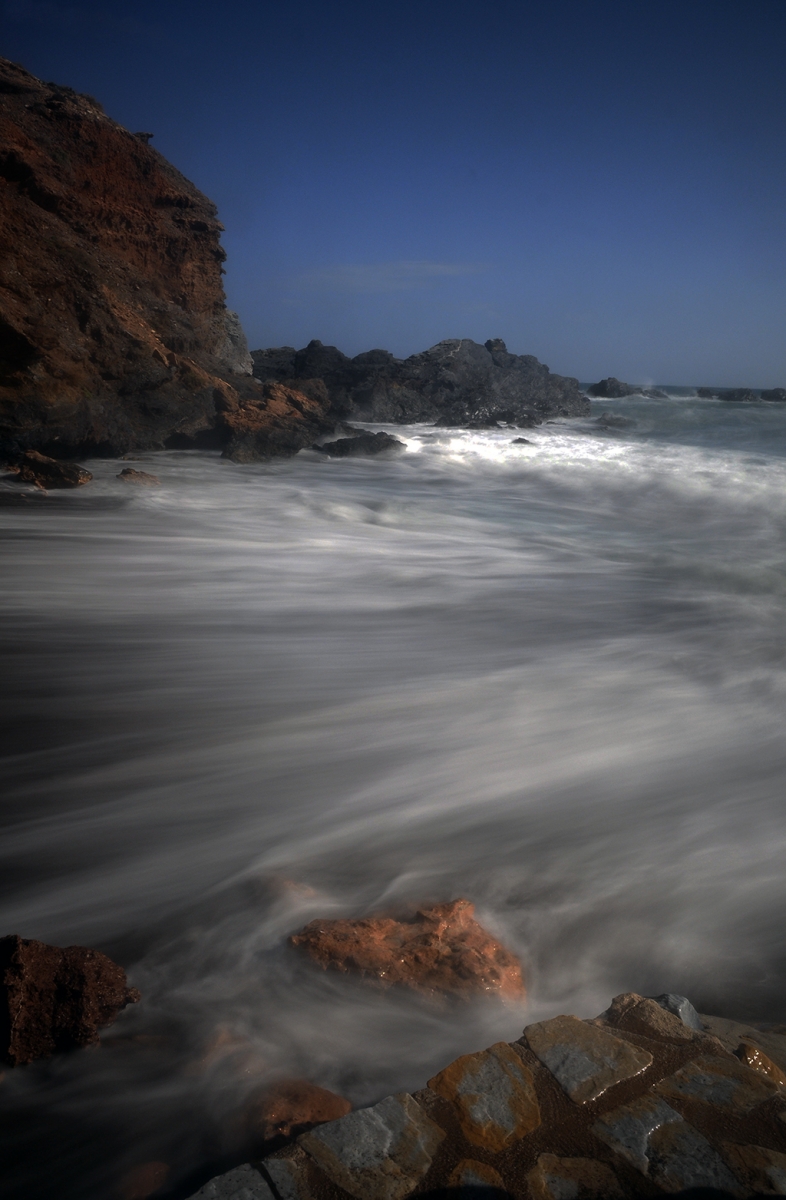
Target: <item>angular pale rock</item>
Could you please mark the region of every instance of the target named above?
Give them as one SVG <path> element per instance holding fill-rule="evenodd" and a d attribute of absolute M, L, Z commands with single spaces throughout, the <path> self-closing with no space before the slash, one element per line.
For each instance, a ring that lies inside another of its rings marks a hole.
<path fill-rule="evenodd" d="M 298 1139 L 301 1145 L 330 1179 L 359 1200 L 403 1200 L 429 1170 L 434 1153 L 446 1135 L 424 1112 L 410 1095 L 403 1093 L 387 1097 L 373 1107 L 355 1111 L 340 1119 L 319 1127 Z"/>
<path fill-rule="evenodd" d="M 189 1198 L 189 1200 L 276 1200 L 272 1191 L 260 1172 L 250 1164 L 245 1164 L 211 1180 Z"/>
<path fill-rule="evenodd" d="M 735 1052 L 736 1057 L 745 1065 L 759 1072 L 767 1077 L 779 1087 L 786 1087 L 786 1074 L 761 1050 L 751 1042 L 743 1040 Z"/>
<path fill-rule="evenodd" d="M 308 1176 L 308 1160 L 306 1154 L 298 1147 L 294 1153 L 284 1158 L 272 1158 L 264 1160 L 264 1167 L 276 1190 L 279 1200 L 313 1200 L 313 1195 Z"/>
<path fill-rule="evenodd" d="M 607 1024 L 625 1031 L 637 1033 L 647 1037 L 673 1042 L 699 1040 L 707 1036 L 703 1033 L 691 1028 L 676 1015 L 664 1007 L 655 998 L 646 998 L 634 993 L 626 993 L 614 997 L 610 1006 L 600 1017 Z"/>
<path fill-rule="evenodd" d="M 472 1145 L 483 1147 L 492 1152 L 500 1151 L 540 1126 L 541 1118 L 532 1074 L 520 1057 L 508 1044 L 500 1042 L 485 1051 L 460 1057 L 427 1083 L 431 1089 L 455 1106 L 463 1134 Z"/>
<path fill-rule="evenodd" d="M 738 1181 L 708 1141 L 664 1101 L 653 1095 L 645 1095 L 632 1103 L 608 1112 L 593 1125 L 592 1132 L 615 1152 L 666 1191 L 672 1192 L 687 1188 L 716 1188 L 740 1194 Z"/>
<path fill-rule="evenodd" d="M 636 1076 L 648 1068 L 654 1059 L 648 1052 L 616 1037 L 595 1025 L 588 1024 L 573 1016 L 559 1016 L 548 1021 L 530 1025 L 523 1032 L 532 1051 L 553 1074 L 569 1097 L 579 1105 L 597 1098 L 613 1085 Z"/>
<path fill-rule="evenodd" d="M 703 1027 L 698 1013 L 687 997 L 678 994 L 664 993 L 649 998 L 665 1010 L 678 1017 L 685 1026 L 699 1033 L 703 1032 Z"/>
<path fill-rule="evenodd" d="M 779 1092 L 778 1086 L 764 1075 L 734 1060 L 711 1057 L 702 1057 L 686 1064 L 674 1074 L 660 1081 L 653 1090 L 670 1101 L 683 1099 L 698 1100 L 718 1108 L 722 1108 L 743 1114 Z"/>
<path fill-rule="evenodd" d="M 723 1151 L 728 1163 L 738 1178 L 758 1194 L 786 1195 L 786 1155 L 769 1149 L 754 1145 L 736 1145 L 728 1143 L 723 1146 Z"/>
<path fill-rule="evenodd" d="M 610 1167 L 595 1160 L 583 1158 L 560 1158 L 551 1154 L 540 1154 L 535 1167 L 526 1176 L 532 1200 L 615 1200 L 623 1195 L 619 1182 Z"/>
<path fill-rule="evenodd" d="M 460 1161 L 449 1177 L 448 1188 L 496 1188 L 501 1190 L 505 1188 L 504 1180 L 498 1172 L 487 1164 L 472 1160 L 465 1159 Z"/>

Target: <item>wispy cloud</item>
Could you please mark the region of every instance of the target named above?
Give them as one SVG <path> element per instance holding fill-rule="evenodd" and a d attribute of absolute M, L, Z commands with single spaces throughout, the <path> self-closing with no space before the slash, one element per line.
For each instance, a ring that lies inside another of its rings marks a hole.
<path fill-rule="evenodd" d="M 426 288 L 446 279 L 479 274 L 488 270 L 488 265 L 475 263 L 449 263 L 426 261 L 398 261 L 383 263 L 361 264 L 339 264 L 300 275 L 295 281 L 299 288 L 314 291 L 335 291 L 360 294 L 385 293 Z"/>

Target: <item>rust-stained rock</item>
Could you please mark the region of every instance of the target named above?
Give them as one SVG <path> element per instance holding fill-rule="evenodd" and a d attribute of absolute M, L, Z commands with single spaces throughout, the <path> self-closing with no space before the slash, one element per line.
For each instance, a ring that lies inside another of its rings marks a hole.
<path fill-rule="evenodd" d="M 736 1057 L 745 1065 L 761 1073 L 770 1079 L 779 1087 L 786 1087 L 786 1074 L 760 1049 L 749 1041 L 743 1039 L 735 1052 Z"/>
<path fill-rule="evenodd" d="M 140 486 L 160 486 L 160 481 L 155 475 L 139 470 L 131 468 L 125 468 L 118 474 L 117 478 L 124 482 Z"/>
<path fill-rule="evenodd" d="M 455 1106 L 462 1132 L 469 1143 L 497 1153 L 540 1126 L 541 1117 L 532 1074 L 518 1053 L 506 1043 L 500 1042 L 485 1051 L 460 1057 L 427 1083 L 430 1088 Z"/>
<path fill-rule="evenodd" d="M 479 993 L 494 994 L 510 1000 L 522 1000 L 525 994 L 520 963 L 516 957 L 475 921 L 473 905 L 468 900 L 459 899 L 418 911 L 413 918 L 398 920 L 388 917 L 372 917 L 356 919 L 315 920 L 289 939 L 291 945 L 303 950 L 323 968 L 354 973 L 382 988 L 400 985 L 429 996 L 451 996 L 468 998 Z"/>
<path fill-rule="evenodd" d="M 582 1104 L 599 1097 L 611 1086 L 639 1075 L 654 1061 L 650 1053 L 612 1035 L 599 1026 L 586 1023 L 573 1016 L 559 1016 L 550 1020 L 528 1026 L 523 1034 L 531 1050 L 552 1073 L 570 1098 L 577 1104 Z"/>
<path fill-rule="evenodd" d="M 715 1188 L 738 1193 L 738 1182 L 711 1144 L 662 1099 L 650 1094 L 603 1115 L 592 1127 L 592 1132 L 623 1159 L 669 1193 L 688 1188 Z"/>
<path fill-rule="evenodd" d="M 318 1125 L 344 1116 L 352 1110 L 351 1102 L 328 1090 L 302 1079 L 283 1080 L 254 1092 L 247 1100 L 244 1106 L 244 1120 L 249 1137 L 259 1142 L 264 1142 L 305 1132 Z"/>
<path fill-rule="evenodd" d="M 527 1175 L 527 1182 L 532 1200 L 564 1200 L 568 1197 L 578 1200 L 616 1200 L 624 1195 L 616 1176 L 609 1166 L 593 1159 L 558 1157 L 552 1154 L 540 1154 L 535 1166 Z"/>
<path fill-rule="evenodd" d="M 315 438 L 334 426 L 334 421 L 327 418 L 329 403 L 326 389 L 321 381 L 298 381 L 298 387 L 277 383 L 269 383 L 259 389 L 259 394 L 241 401 L 238 405 L 224 408 L 221 419 L 227 441 L 223 456 L 241 463 L 263 460 L 278 456 L 289 456 L 312 444 Z"/>
<path fill-rule="evenodd" d="M 697 1100 L 721 1110 L 728 1109 L 742 1113 L 746 1112 L 778 1093 L 778 1085 L 764 1074 L 748 1067 L 733 1059 L 707 1056 L 698 1058 L 682 1067 L 678 1072 L 660 1081 L 654 1091 L 669 1100 Z"/>
<path fill-rule="evenodd" d="M 706 1031 L 718 1039 L 727 1051 L 735 1053 L 741 1041 L 748 1041 L 765 1053 L 782 1071 L 786 1072 L 786 1033 L 782 1027 L 762 1029 L 725 1018 L 709 1016 L 702 1014 L 701 1019 Z"/>
<path fill-rule="evenodd" d="M 427 1173 L 434 1155 L 445 1134 L 410 1095 L 405 1093 L 385 1098 L 373 1107 L 355 1111 L 337 1121 L 318 1127 L 300 1139 L 300 1144 L 329 1178 L 358 1200 L 403 1200 Z"/>
<path fill-rule="evenodd" d="M 505 1189 L 505 1184 L 503 1178 L 495 1169 L 484 1163 L 469 1159 L 464 1159 L 459 1162 L 448 1179 L 448 1187 L 469 1189 L 490 1188 Z"/>
<path fill-rule="evenodd" d="M 602 1014 L 601 1019 L 607 1024 L 625 1031 L 637 1033 L 647 1037 L 668 1041 L 691 1041 L 703 1039 L 705 1035 L 689 1027 L 678 1017 L 664 1008 L 655 999 L 643 997 L 635 993 L 624 993 L 613 998 L 609 1008 Z"/>
<path fill-rule="evenodd" d="M 15 936 L 0 938 L 0 1053 L 9 1064 L 15 1066 L 48 1056 L 58 1050 L 97 1043 L 99 1028 L 111 1024 L 126 1005 L 140 1000 L 139 991 L 128 987 L 124 970 L 99 951 L 76 946 L 63 949 Z"/>
<path fill-rule="evenodd" d="M 67 489 L 79 487 L 91 481 L 93 477 L 89 471 L 78 465 L 53 459 L 28 449 L 22 456 L 18 465 L 18 477 L 20 481 L 32 483 L 41 488 L 48 489 Z"/>
<path fill-rule="evenodd" d="M 215 429 L 218 404 L 259 388 L 249 379 L 252 363 L 237 316 L 226 309 L 222 280 L 221 226 L 214 205 L 156 151 L 106 115 L 98 102 L 67 87 L 42 82 L 18 65 L 0 58 L 0 241 L 5 249 L 0 259 L 0 451 L 10 455 L 32 448 L 66 457 L 95 452 L 121 454 L 135 447 L 158 447 L 175 438 L 190 444 Z"/>
<path fill-rule="evenodd" d="M 124 1177 L 118 1190 L 118 1200 L 146 1200 L 162 1188 L 169 1174 L 169 1165 L 163 1162 L 151 1161 L 132 1168 Z"/>
<path fill-rule="evenodd" d="M 727 1143 L 722 1147 L 725 1158 L 737 1178 L 751 1190 L 764 1195 L 786 1195 L 786 1154 L 756 1145 L 738 1145 Z"/>

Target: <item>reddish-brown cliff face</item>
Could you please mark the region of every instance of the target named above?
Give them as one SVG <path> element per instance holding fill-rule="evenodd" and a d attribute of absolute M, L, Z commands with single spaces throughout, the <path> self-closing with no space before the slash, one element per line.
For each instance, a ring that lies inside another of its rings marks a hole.
<path fill-rule="evenodd" d="M 222 442 L 223 415 L 262 389 L 250 379 L 251 361 L 238 319 L 226 309 L 221 277 L 224 257 L 215 206 L 150 145 L 106 116 L 97 102 L 67 88 L 41 82 L 18 65 L 0 59 L 0 401 L 0 450 L 6 457 L 30 448 L 59 456 L 96 451 L 120 453 L 133 448 Z"/>

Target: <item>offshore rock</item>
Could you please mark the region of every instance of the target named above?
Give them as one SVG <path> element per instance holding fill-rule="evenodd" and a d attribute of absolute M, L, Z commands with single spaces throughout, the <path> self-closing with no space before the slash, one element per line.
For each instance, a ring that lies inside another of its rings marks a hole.
<path fill-rule="evenodd" d="M 314 439 L 332 427 L 333 423 L 328 417 L 329 404 L 324 386 L 321 382 L 312 380 L 307 394 L 301 381 L 300 390 L 283 384 L 273 383 L 260 388 L 258 395 L 248 397 L 223 411 L 219 419 L 227 440 L 223 455 L 236 462 L 244 463 L 294 455 L 301 449 L 313 444 Z"/>
<path fill-rule="evenodd" d="M 634 395 L 641 395 L 647 398 L 654 399 L 666 398 L 666 393 L 659 389 L 626 383 L 614 377 L 608 377 L 591 386 L 587 389 L 590 395 L 597 398 L 618 399 Z"/>
<path fill-rule="evenodd" d="M 8 1064 L 15 1066 L 48 1056 L 60 1050 L 97 1044 L 99 1028 L 111 1024 L 126 1004 L 139 1002 L 140 994 L 135 988 L 128 988 L 125 971 L 100 951 L 74 946 L 63 949 L 11 935 L 0 939 L 0 1053 Z"/>
<path fill-rule="evenodd" d="M 312 448 L 330 457 L 373 457 L 384 453 L 388 454 L 402 452 L 405 448 L 405 443 L 393 436 L 384 432 L 365 433 L 355 436 L 322 443 Z"/>
<path fill-rule="evenodd" d="M 737 388 L 723 391 L 720 395 L 721 400 L 733 402 L 744 402 L 748 403 L 757 401 L 759 398 L 753 390 L 748 388 Z"/>
<path fill-rule="evenodd" d="M 125 468 L 118 474 L 117 478 L 124 482 L 139 486 L 160 486 L 160 481 L 156 476 L 149 473 L 131 468 Z"/>
<path fill-rule="evenodd" d="M 387 917 L 351 919 L 315 920 L 289 939 L 291 945 L 304 951 L 324 969 L 358 973 L 363 979 L 384 988 L 400 985 L 430 997 L 452 996 L 465 999 L 481 993 L 491 993 L 507 999 L 522 1000 L 525 990 L 519 960 L 474 920 L 474 907 L 469 901 L 460 899 L 418 911 L 411 919 L 397 920 Z"/>
<path fill-rule="evenodd" d="M 318 378 L 324 381 L 335 413 L 364 421 L 400 423 L 421 422 L 455 425 L 495 425 L 499 421 L 527 426 L 537 424 L 547 416 L 588 416 L 591 407 L 575 379 L 554 375 L 533 356 L 510 354 L 501 339 L 492 339 L 481 345 L 469 339 L 451 339 L 401 361 L 385 350 L 373 350 L 350 358 L 337 349 L 315 340 L 302 350 L 284 347 L 253 351 L 254 375 L 260 380 L 289 382 L 297 388 L 299 379 Z"/>
<path fill-rule="evenodd" d="M 786 402 L 786 388 L 763 389 L 759 397 L 763 400 L 767 401 Z"/>
<path fill-rule="evenodd" d="M 174 437 L 176 444 L 197 444 L 215 430 L 217 403 L 247 389 L 252 365 L 237 316 L 226 309 L 222 280 L 223 252 L 215 206 L 147 143 L 109 118 L 93 98 L 41 81 L 16 64 L 0 58 L 0 239 L 6 248 L 0 263 L 0 452 L 10 455 L 32 448 L 59 457 L 161 447 Z"/>
<path fill-rule="evenodd" d="M 18 477 L 20 481 L 32 483 L 42 489 L 67 489 L 79 487 L 91 481 L 93 477 L 91 472 L 76 464 L 59 461 L 40 454 L 36 451 L 28 450 L 22 455 L 18 465 Z"/>

